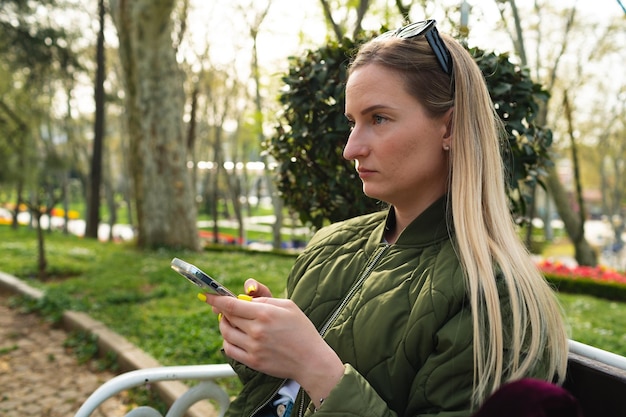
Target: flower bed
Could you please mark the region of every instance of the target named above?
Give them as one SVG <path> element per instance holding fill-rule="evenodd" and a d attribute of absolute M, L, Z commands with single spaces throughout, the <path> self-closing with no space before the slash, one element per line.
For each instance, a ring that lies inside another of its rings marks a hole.
<path fill-rule="evenodd" d="M 572 278 L 590 278 L 596 280 L 626 284 L 626 274 L 622 273 L 610 268 L 603 266 L 590 267 L 588 266 L 579 266 L 571 267 L 559 262 L 555 262 L 548 260 L 542 260 L 538 265 L 542 272 L 546 274 L 557 275 Z"/>
<path fill-rule="evenodd" d="M 554 285 L 558 291 L 578 293 L 592 295 L 612 300 L 626 301 L 626 274 L 604 266 L 588 267 L 590 266 L 576 266 L 572 267 L 559 262 L 547 260 L 538 261 L 538 266 L 548 281 Z"/>

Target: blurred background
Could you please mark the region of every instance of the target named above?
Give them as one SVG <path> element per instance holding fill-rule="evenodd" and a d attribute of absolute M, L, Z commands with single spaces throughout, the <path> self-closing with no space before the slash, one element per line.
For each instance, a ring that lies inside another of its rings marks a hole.
<path fill-rule="evenodd" d="M 309 144 L 279 149 L 299 128 L 287 117 L 291 111 L 305 115 L 310 109 L 287 99 L 295 86 L 290 80 L 311 56 L 307 51 L 342 45 L 415 20 L 436 18 L 440 31 L 449 33 L 467 44 L 506 59 L 538 87 L 532 94 L 541 97 L 520 125 L 550 132 L 534 149 L 521 144 L 519 152 L 544 153 L 545 159 L 528 166 L 519 180 L 534 179 L 515 192 L 523 194 L 523 210 L 514 209 L 522 236 L 535 253 L 558 238 L 568 240 L 572 262 L 594 266 L 600 261 L 624 270 L 625 139 L 626 51 L 625 8 L 620 0 L 581 1 L 563 0 L 402 1 L 378 0 L 345 1 L 235 0 L 31 1 L 1 0 L 0 13 L 0 221 L 14 226 L 22 224 L 103 240 L 131 240 L 141 247 L 171 246 L 198 249 L 209 242 L 269 248 L 301 248 L 316 227 L 359 212 L 326 213 L 324 206 L 355 206 L 340 187 L 323 195 L 314 192 L 320 184 L 348 182 L 358 190 L 361 185 L 350 176 L 328 174 L 329 168 L 319 165 Z M 306 180 L 289 165 L 300 164 L 327 174 Z M 513 127 L 513 135 L 537 140 L 537 134 Z M 340 79 L 325 81 L 341 91 Z M 311 118 L 311 130 L 320 122 Z M 311 90 L 324 89 L 309 82 Z M 322 144 L 326 135 L 314 136 Z M 331 146 L 341 150 L 341 140 Z"/>

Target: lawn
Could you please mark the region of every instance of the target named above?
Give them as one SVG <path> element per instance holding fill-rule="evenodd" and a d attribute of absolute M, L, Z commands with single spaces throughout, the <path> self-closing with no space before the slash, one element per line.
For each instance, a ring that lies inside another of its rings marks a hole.
<path fill-rule="evenodd" d="M 36 240 L 34 231 L 24 227 L 14 230 L 7 226 L 0 226 L 0 250 L 2 254 L 0 270 L 19 277 L 31 285 L 47 292 L 44 310 L 73 309 L 86 312 L 125 337 L 165 365 L 174 365 L 224 362 L 220 351 L 221 339 L 217 329 L 217 319 L 208 306 L 197 300 L 195 287 L 172 270 L 169 265 L 172 257 L 178 257 L 195 264 L 236 292 L 242 290 L 245 279 L 253 277 L 265 283 L 279 296 L 283 291 L 287 274 L 295 258 L 291 255 L 251 252 L 225 248 L 198 253 L 169 250 L 142 251 L 127 243 L 104 243 L 54 232 L 46 235 L 46 248 L 51 276 L 45 283 L 36 279 Z M 626 356 L 626 303 L 614 302 L 582 295 L 559 294 L 574 339 Z"/>
<path fill-rule="evenodd" d="M 170 262 L 174 256 L 195 264 L 234 291 L 242 290 L 245 279 L 253 277 L 267 284 L 279 295 L 283 290 L 286 276 L 294 260 L 294 256 L 218 250 L 199 253 L 168 250 L 142 251 L 127 243 L 106 243 L 55 233 L 46 236 L 46 249 L 51 276 L 45 283 L 36 279 L 36 244 L 34 232 L 25 228 L 15 231 L 6 226 L 0 226 L 0 249 L 3 259 L 0 270 L 23 279 L 30 285 L 47 291 L 45 310 L 53 310 L 57 307 L 84 311 L 122 335 L 152 355 L 163 364 L 183 364 L 224 362 L 219 349 L 221 342 L 217 329 L 217 319 L 208 306 L 196 300 L 197 288 L 171 269 Z"/>

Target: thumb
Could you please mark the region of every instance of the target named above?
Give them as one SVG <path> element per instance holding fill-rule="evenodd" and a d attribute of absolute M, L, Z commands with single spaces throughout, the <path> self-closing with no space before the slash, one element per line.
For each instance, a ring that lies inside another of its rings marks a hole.
<path fill-rule="evenodd" d="M 245 282 L 244 286 L 246 294 L 255 298 L 258 297 L 272 297 L 272 293 L 268 287 L 249 277 Z"/>

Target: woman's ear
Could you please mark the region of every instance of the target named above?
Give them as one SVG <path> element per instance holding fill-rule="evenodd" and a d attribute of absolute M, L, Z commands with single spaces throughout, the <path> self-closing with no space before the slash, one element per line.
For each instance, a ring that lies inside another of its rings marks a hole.
<path fill-rule="evenodd" d="M 444 119 L 446 123 L 446 132 L 444 136 L 444 138 L 451 138 L 452 134 L 453 124 L 452 119 L 453 121 L 453 113 L 454 109 L 452 106 L 446 113 L 444 116 Z"/>

